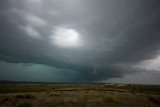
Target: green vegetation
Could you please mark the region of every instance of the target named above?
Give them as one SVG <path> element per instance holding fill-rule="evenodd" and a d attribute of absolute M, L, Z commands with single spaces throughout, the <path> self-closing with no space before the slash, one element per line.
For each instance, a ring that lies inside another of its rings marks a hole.
<path fill-rule="evenodd" d="M 128 85 L 118 86 L 114 85 L 94 84 L 0 84 L 0 107 L 129 107 L 127 106 L 134 107 L 159 107 L 160 105 L 160 86 L 138 85 Z"/>

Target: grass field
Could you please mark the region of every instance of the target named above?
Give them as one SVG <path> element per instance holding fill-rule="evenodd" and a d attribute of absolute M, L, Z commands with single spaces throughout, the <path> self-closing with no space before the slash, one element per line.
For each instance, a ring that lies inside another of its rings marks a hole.
<path fill-rule="evenodd" d="M 21 84 L 7 84 L 1 83 L 0 86 L 0 107 L 129 107 L 160 107 L 160 86 L 152 85 L 129 85 L 119 86 L 115 85 L 93 84 Z"/>

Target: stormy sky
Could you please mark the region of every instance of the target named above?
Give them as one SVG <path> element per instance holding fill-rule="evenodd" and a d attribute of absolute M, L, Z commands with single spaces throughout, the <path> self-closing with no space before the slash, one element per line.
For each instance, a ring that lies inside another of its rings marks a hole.
<path fill-rule="evenodd" d="M 0 80 L 25 81 L 57 82 L 78 83 L 111 82 L 131 83 L 154 84 L 160 84 L 160 0 L 0 0 Z"/>

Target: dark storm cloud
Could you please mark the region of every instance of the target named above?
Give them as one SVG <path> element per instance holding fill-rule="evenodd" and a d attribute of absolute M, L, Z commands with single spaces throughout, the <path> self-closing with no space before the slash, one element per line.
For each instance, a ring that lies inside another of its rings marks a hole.
<path fill-rule="evenodd" d="M 98 49 L 97 53 L 102 55 L 102 61 L 105 57 L 107 61 L 115 62 L 130 61 L 128 62 L 143 60 L 149 58 L 155 57 L 155 51 L 157 51 L 159 47 L 158 46 L 160 38 L 159 34 L 160 24 L 160 10 L 159 6 L 160 4 L 158 0 L 150 2 L 148 1 L 142 2 L 142 1 L 137 4 L 132 8 L 130 8 L 130 6 L 132 2 L 128 2 L 128 6 L 124 6 L 123 2 L 119 4 L 114 4 L 120 7 L 118 8 L 123 8 L 124 11 L 115 9 L 115 11 L 113 8 L 112 12 L 116 11 L 116 16 L 109 16 L 114 19 L 114 20 L 110 22 L 110 21 L 107 20 L 107 13 L 102 16 L 101 16 L 103 20 L 97 20 L 99 21 L 94 23 L 99 24 L 101 25 L 95 26 L 91 24 L 88 28 L 93 28 L 90 31 L 93 36 L 95 33 L 95 38 L 98 38 L 93 40 L 97 41 L 97 45 L 98 44 L 97 48 L 102 47 L 101 49 Z M 111 46 L 112 50 L 108 50 Z M 104 53 L 100 52 L 104 50 Z"/>
<path fill-rule="evenodd" d="M 77 82 L 87 82 L 98 81 L 115 77 L 123 77 L 123 75 L 140 71 L 138 70 L 130 70 L 127 67 L 117 66 L 117 64 L 123 64 L 127 63 L 131 66 L 146 60 L 154 58 L 159 54 L 160 36 L 160 0 L 136 0 L 132 1 L 126 0 L 78 0 L 71 0 L 67 1 L 63 0 L 7 0 L 1 0 L 0 3 L 0 60 L 12 63 L 28 63 L 43 64 L 63 69 L 75 70 L 78 74 L 75 80 Z M 65 27 L 75 29 L 80 33 L 84 46 L 77 48 L 60 48 L 51 43 L 50 37 L 56 27 Z"/>

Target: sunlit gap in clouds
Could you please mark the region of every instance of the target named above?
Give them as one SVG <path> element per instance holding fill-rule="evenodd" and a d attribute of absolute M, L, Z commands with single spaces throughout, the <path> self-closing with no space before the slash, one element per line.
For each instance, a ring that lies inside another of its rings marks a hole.
<path fill-rule="evenodd" d="M 75 48 L 80 47 L 81 44 L 80 35 L 78 31 L 74 29 L 62 27 L 57 27 L 53 32 L 52 36 L 51 34 L 51 39 L 53 43 L 57 46 L 67 48 Z"/>

